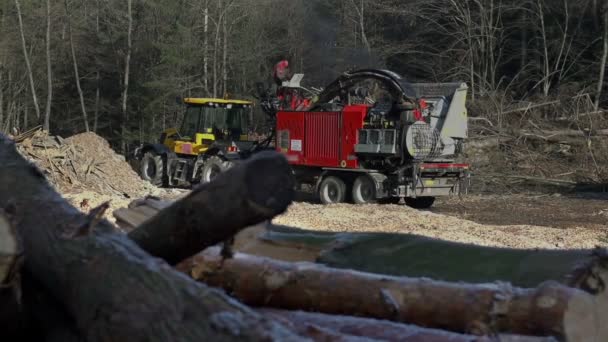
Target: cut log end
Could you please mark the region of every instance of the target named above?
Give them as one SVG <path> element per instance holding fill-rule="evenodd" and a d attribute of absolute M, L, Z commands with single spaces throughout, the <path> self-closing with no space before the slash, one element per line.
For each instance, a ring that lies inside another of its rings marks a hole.
<path fill-rule="evenodd" d="M 20 279 L 18 271 L 20 263 L 20 247 L 15 230 L 5 212 L 0 209 L 0 324 L 3 328 L 0 332 L 0 340 L 21 340 L 26 330 L 24 328 L 24 318 L 21 300 Z"/>
<path fill-rule="evenodd" d="M 249 204 L 269 212 L 268 215 L 272 216 L 280 214 L 285 211 L 295 195 L 294 188 L 295 184 L 291 169 L 287 161 L 284 157 L 278 155 L 274 152 L 260 152 L 251 159 L 248 165 L 249 172 L 246 175 L 245 183 L 248 187 L 247 191 L 249 195 Z M 273 175 L 273 177 L 264 177 L 264 175 Z"/>
<path fill-rule="evenodd" d="M 608 326 L 597 320 L 596 317 L 603 317 L 604 313 L 608 311 L 608 249 L 597 247 L 591 254 L 591 258 L 577 267 L 568 278 L 568 285 L 574 288 L 580 289 L 592 295 L 592 300 L 584 298 L 572 300 L 566 313 L 565 324 L 566 335 L 572 340 L 576 340 L 590 331 L 594 331 L 597 336 L 601 336 L 608 340 Z"/>
<path fill-rule="evenodd" d="M 14 230 L 10 222 L 4 213 L 0 213 L 0 284 L 4 284 L 9 281 L 10 275 L 18 258 L 19 252 L 19 247 L 17 238 Z"/>

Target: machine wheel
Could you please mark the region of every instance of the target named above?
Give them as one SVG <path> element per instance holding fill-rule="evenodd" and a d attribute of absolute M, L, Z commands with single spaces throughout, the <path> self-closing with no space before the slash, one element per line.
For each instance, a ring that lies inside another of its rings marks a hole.
<path fill-rule="evenodd" d="M 419 197 L 415 198 L 405 198 L 405 204 L 409 206 L 416 209 L 424 209 L 428 208 L 432 206 L 435 200 L 435 197 Z"/>
<path fill-rule="evenodd" d="M 141 161 L 140 168 L 140 172 L 142 179 L 148 181 L 152 184 L 159 187 L 163 186 L 164 170 L 164 166 L 162 157 L 154 152 L 150 151 L 145 153 Z"/>
<path fill-rule="evenodd" d="M 345 182 L 341 179 L 337 177 L 333 176 L 329 176 L 324 178 L 319 187 L 319 197 L 322 203 L 325 204 L 341 203 L 345 201 L 346 193 L 346 186 Z"/>
<path fill-rule="evenodd" d="M 367 175 L 361 175 L 355 179 L 352 188 L 352 198 L 355 204 L 369 204 L 378 202 L 376 198 L 376 186 L 373 180 Z"/>
<path fill-rule="evenodd" d="M 201 170 L 201 183 L 208 183 L 219 174 L 226 171 L 232 167 L 232 162 L 223 159 L 218 156 L 213 156 L 206 160 Z"/>

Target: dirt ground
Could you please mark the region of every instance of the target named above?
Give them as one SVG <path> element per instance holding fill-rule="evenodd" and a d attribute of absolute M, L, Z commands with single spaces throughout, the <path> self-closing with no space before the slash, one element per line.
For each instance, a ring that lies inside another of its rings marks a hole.
<path fill-rule="evenodd" d="M 483 224 L 496 225 L 529 225 L 559 228 L 574 228 L 579 227 L 603 229 L 608 229 L 608 193 L 604 194 L 582 194 L 569 196 L 563 195 L 508 195 L 504 196 L 494 195 L 471 195 L 460 198 L 439 199 L 430 211 L 436 213 L 453 216 Z"/>

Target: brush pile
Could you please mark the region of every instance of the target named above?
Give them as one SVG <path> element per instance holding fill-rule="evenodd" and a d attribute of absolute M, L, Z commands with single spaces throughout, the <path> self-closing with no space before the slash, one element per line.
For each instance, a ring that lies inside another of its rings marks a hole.
<path fill-rule="evenodd" d="M 154 187 L 141 179 L 125 160 L 125 158 L 114 152 L 107 141 L 94 133 L 83 133 L 64 139 L 59 136 L 52 136 L 41 130 L 35 130 L 15 137 L 19 152 L 38 166 L 45 174 L 51 183 L 63 194 L 89 191 L 108 196 L 118 196 L 124 198 L 136 198 L 149 193 Z"/>

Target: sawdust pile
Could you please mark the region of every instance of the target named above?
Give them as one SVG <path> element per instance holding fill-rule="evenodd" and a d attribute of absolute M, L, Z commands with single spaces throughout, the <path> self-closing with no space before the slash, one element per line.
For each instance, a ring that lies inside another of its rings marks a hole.
<path fill-rule="evenodd" d="M 455 217 L 417 210 L 403 205 L 356 205 L 343 204 L 329 205 L 320 205 L 305 203 L 293 203 L 286 213 L 274 219 L 272 223 L 319 231 L 348 232 L 384 232 L 413 234 L 457 242 L 499 247 L 563 249 L 592 248 L 598 245 L 605 245 L 606 232 L 597 229 L 579 228 L 560 229 L 540 226 L 514 225 L 497 226 L 493 225 L 484 225 Z"/>
<path fill-rule="evenodd" d="M 114 152 L 107 141 L 94 133 L 83 133 L 64 139 L 58 136 L 51 136 L 43 131 L 37 131 L 31 136 L 17 142 L 18 149 L 24 156 L 34 162 L 44 173 L 53 186 L 62 194 L 75 193 L 86 191 L 91 191 L 101 195 L 114 196 L 125 198 L 136 198 L 148 194 L 156 188 L 140 178 L 122 156 Z"/>

